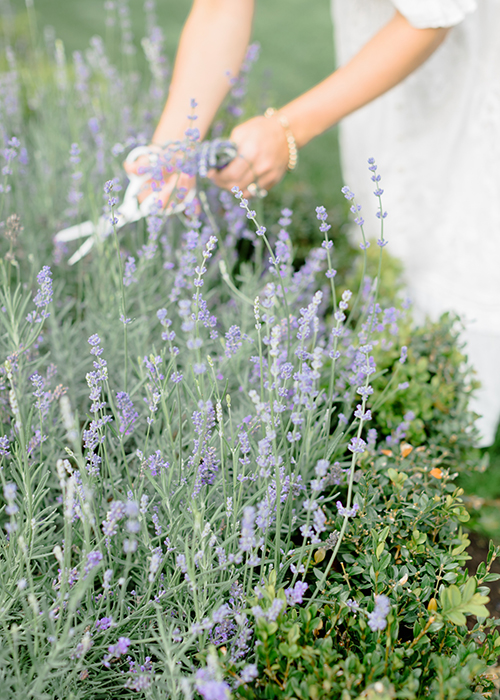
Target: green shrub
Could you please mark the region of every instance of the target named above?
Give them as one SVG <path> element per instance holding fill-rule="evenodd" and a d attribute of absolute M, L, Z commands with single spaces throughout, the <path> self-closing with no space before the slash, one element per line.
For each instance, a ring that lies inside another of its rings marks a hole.
<path fill-rule="evenodd" d="M 358 515 L 352 519 L 335 563 L 322 587 L 321 598 L 301 610 L 289 605 L 273 622 L 257 615 L 255 624 L 257 680 L 239 686 L 235 694 L 239 698 L 273 698 L 284 700 L 315 698 L 397 698 L 414 699 L 483 698 L 496 691 L 487 670 L 500 654 L 499 620 L 490 620 L 486 606 L 489 584 L 500 577 L 489 570 L 500 549 L 491 545 L 486 564 L 481 564 L 473 577 L 466 572 L 468 538 L 461 526 L 469 520 L 461 498 L 463 491 L 454 485 L 454 476 L 448 470 L 434 467 L 428 448 L 388 456 L 377 454 L 365 459 L 356 475 L 355 502 L 361 503 Z M 256 590 L 259 595 L 249 602 L 249 614 L 258 607 L 268 611 L 276 597 L 286 598 L 273 579 Z M 369 621 L 377 595 L 387 596 L 391 607 L 382 630 L 370 630 Z M 313 591 L 315 580 L 321 579 L 330 559 L 329 551 L 319 548 L 305 577 Z M 224 653 L 219 649 L 220 663 L 238 680 L 238 667 L 226 664 Z"/>

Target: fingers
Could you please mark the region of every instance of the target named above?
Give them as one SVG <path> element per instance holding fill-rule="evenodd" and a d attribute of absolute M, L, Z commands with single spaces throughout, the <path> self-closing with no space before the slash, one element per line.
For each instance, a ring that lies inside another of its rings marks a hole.
<path fill-rule="evenodd" d="M 236 185 L 241 190 L 246 198 L 250 196 L 258 196 L 261 190 L 269 190 L 281 180 L 286 171 L 288 160 L 288 146 L 283 130 L 279 122 L 263 117 L 255 117 L 237 126 L 230 135 L 230 139 L 237 145 L 239 154 L 227 167 L 220 171 L 211 171 L 209 175 L 215 184 L 229 190 Z"/>
<path fill-rule="evenodd" d="M 162 209 L 166 209 L 167 212 L 181 202 L 195 186 L 195 179 L 185 174 L 179 174 L 171 175 L 168 180 L 161 188 L 157 195 L 162 204 Z"/>
<path fill-rule="evenodd" d="M 145 170 L 150 166 L 150 159 L 146 156 L 141 156 L 132 162 L 124 161 L 123 166 L 124 170 L 129 174 L 133 174 L 138 175 L 144 174 Z"/>
<path fill-rule="evenodd" d="M 249 159 L 245 157 L 242 153 L 239 153 L 234 160 L 221 170 L 211 170 L 208 175 L 212 181 L 220 187 L 228 189 L 236 184 L 241 188 L 252 182 L 255 177 L 255 173 L 252 164 Z"/>
<path fill-rule="evenodd" d="M 160 181 L 155 179 L 160 175 L 157 171 L 154 177 L 147 179 L 137 197 L 139 204 L 143 202 L 154 193 L 157 200 L 161 201 L 162 209 L 175 206 L 195 185 L 195 180 L 187 175 L 180 173 L 173 174 L 162 168 Z M 128 175 L 142 177 L 151 169 L 151 159 L 147 156 L 141 156 L 132 162 L 124 161 L 123 164 L 124 169 Z"/>
<path fill-rule="evenodd" d="M 208 177 L 219 187 L 229 190 L 236 185 L 242 191 L 245 198 L 254 197 L 257 191 L 251 186 L 255 185 L 259 189 L 262 187 L 260 179 L 252 162 L 240 153 L 237 158 L 233 161 L 221 171 L 213 170 L 208 173 Z M 267 177 L 265 181 L 272 182 Z"/>
<path fill-rule="evenodd" d="M 281 180 L 281 174 L 276 174 L 272 171 L 265 172 L 258 175 L 251 163 L 245 168 L 238 167 L 233 169 L 230 165 L 221 172 L 213 170 L 208 173 L 208 177 L 219 187 L 229 190 L 236 186 L 242 191 L 245 198 L 249 198 L 262 196 L 261 190 L 268 191 Z"/>
<path fill-rule="evenodd" d="M 169 176 L 167 180 L 162 182 L 160 186 L 151 187 L 151 182 L 147 182 L 137 198 L 140 204 L 148 197 L 153 194 L 157 200 L 161 202 L 161 209 L 166 209 L 167 212 L 181 202 L 195 186 L 195 179 L 183 174 L 175 174 Z"/>

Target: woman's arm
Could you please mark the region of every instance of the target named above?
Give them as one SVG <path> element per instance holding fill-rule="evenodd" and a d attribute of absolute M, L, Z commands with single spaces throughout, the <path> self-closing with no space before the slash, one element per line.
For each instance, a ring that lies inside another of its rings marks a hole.
<path fill-rule="evenodd" d="M 250 40 L 254 7 L 254 0 L 195 0 L 182 32 L 177 53 L 167 101 L 152 140 L 153 145 L 161 146 L 166 142 L 184 139 L 186 129 L 190 126 L 188 119 L 191 109 L 191 100 L 195 99 L 198 105 L 196 109 L 197 120 L 195 124 L 203 139 L 219 107 L 230 88 L 230 78 L 238 74 Z M 165 206 L 170 199 L 175 187 L 191 188 L 194 182 L 186 175 L 167 177 L 164 185 L 158 195 Z M 147 158 L 141 158 L 132 164 L 123 164 L 128 173 L 139 173 L 148 163 Z M 137 199 L 142 201 L 151 194 L 151 188 L 146 186 Z"/>
<path fill-rule="evenodd" d="M 354 58 L 316 86 L 280 109 L 287 118 L 299 148 L 357 109 L 367 104 L 399 83 L 423 63 L 436 49 L 444 39 L 448 30 L 443 28 L 416 29 L 397 11 L 394 16 L 361 50 Z M 238 144 L 240 152 L 246 160 L 236 160 L 222 171 L 213 175 L 213 179 L 219 186 L 228 188 L 236 184 L 246 192 L 246 188 L 252 181 L 258 181 L 259 186 L 268 189 L 277 183 L 285 173 L 288 161 L 288 149 L 284 131 L 276 118 L 256 117 L 236 127 L 230 137 Z"/>
<path fill-rule="evenodd" d="M 399 83 L 427 60 L 443 41 L 448 31 L 447 28 L 416 29 L 397 11 L 392 20 L 375 35 L 350 62 L 341 67 L 321 83 L 289 104 L 282 110 L 289 120 L 299 148 L 355 110 L 367 104 Z"/>
<path fill-rule="evenodd" d="M 250 39 L 254 6 L 254 0 L 194 0 L 193 6 L 182 32 L 176 58 L 168 99 L 153 137 L 153 143 L 161 144 L 168 140 L 182 139 L 188 125 L 187 116 L 190 112 L 190 103 L 193 98 L 198 104 L 197 112 L 198 118 L 196 124 L 203 138 L 230 87 L 229 76 L 237 76 Z"/>

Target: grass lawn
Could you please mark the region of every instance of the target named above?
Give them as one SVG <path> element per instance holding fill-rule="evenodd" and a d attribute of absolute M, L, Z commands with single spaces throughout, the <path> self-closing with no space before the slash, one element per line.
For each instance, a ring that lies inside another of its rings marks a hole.
<path fill-rule="evenodd" d="M 253 39 L 261 43 L 261 56 L 252 76 L 250 94 L 262 111 L 268 106 L 280 106 L 326 77 L 334 66 L 333 36 L 328 0 L 315 0 L 311 3 L 304 0 L 260 0 L 257 5 Z M 91 37 L 96 34 L 106 37 L 104 0 L 34 0 L 39 30 L 48 24 L 53 27 L 58 38 L 63 39 L 68 57 L 73 51 L 85 49 Z M 342 201 L 340 190 L 342 184 L 339 163 L 336 131 L 332 129 L 302 150 L 299 170 L 293 177 L 309 183 L 317 195 L 318 203 L 329 207 Z M 168 56 L 173 61 L 180 32 L 191 5 L 190 0 L 158 0 L 157 15 L 165 35 Z M 144 33 L 143 0 L 130 0 L 133 33 L 137 46 Z M 14 13 L 25 13 L 25 0 L 9 0 Z M 139 47 L 139 56 L 143 53 Z"/>

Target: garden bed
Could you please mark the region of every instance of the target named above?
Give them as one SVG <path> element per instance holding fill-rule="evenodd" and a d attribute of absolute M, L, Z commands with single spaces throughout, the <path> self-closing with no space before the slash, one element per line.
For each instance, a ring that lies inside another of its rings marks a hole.
<path fill-rule="evenodd" d="M 323 205 L 309 209 L 299 200 L 293 208 L 244 201 L 241 192 L 220 192 L 199 176 L 200 206 L 187 206 L 180 217 L 165 218 L 160 211 L 94 242 L 92 251 L 73 267 L 67 261 L 81 241 L 53 247 L 52 235 L 63 227 L 104 216 L 113 222 L 125 185 L 121 162 L 129 148 L 146 143 L 163 100 L 161 37 L 150 29 L 151 84 L 113 66 L 100 39 L 68 65 L 58 43 L 10 54 L 1 112 L 3 182 L 1 194 L 0 433 L 0 695 L 11 698 L 153 699 L 301 698 L 441 698 L 480 699 L 496 693 L 490 670 L 500 649 L 497 621 L 489 617 L 489 585 L 497 586 L 499 549 L 489 544 L 481 561 L 467 561 L 469 515 L 457 476 L 483 467 L 468 401 L 475 384 L 461 350 L 458 321 L 448 315 L 416 328 L 398 282 L 398 264 L 387 256 L 383 229 L 359 230 L 362 252 L 355 253 Z M 242 84 L 236 85 L 216 127 L 224 133 L 244 107 Z M 185 155 L 179 168 L 200 173 L 200 146 L 192 131 L 179 147 Z M 360 208 L 347 186 L 342 191 L 354 214 Z M 293 243 L 310 237 L 312 246 L 297 255 Z M 377 165 L 370 159 L 366 176 L 378 181 Z"/>

